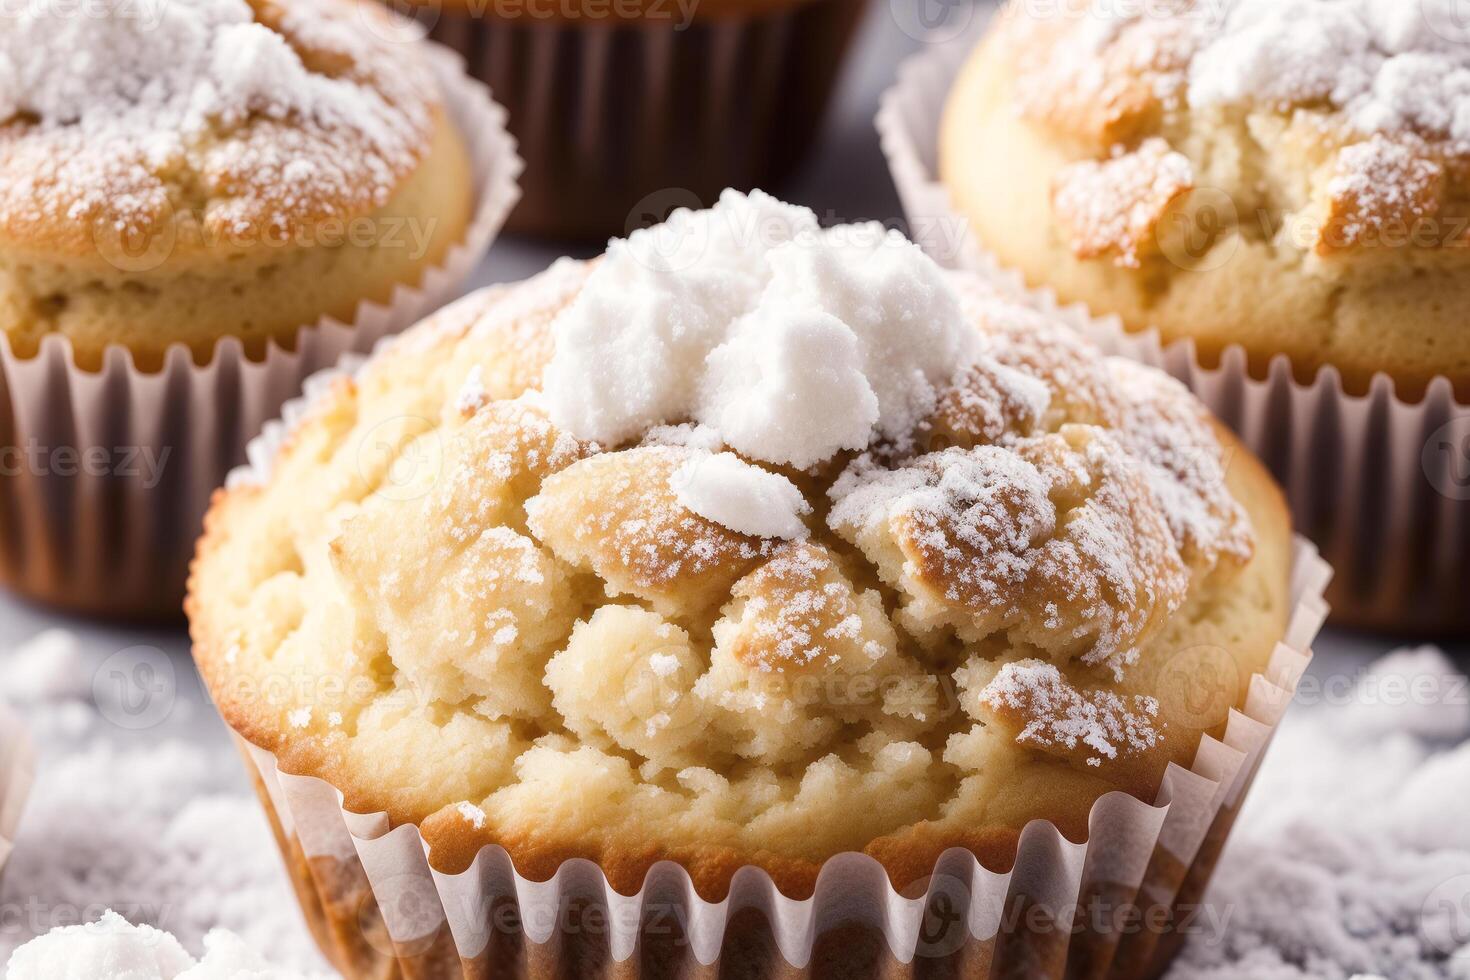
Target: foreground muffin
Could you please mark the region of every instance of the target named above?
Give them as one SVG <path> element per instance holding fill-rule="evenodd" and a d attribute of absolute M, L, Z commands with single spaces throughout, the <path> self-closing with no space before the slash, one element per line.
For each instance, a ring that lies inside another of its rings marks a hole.
<path fill-rule="evenodd" d="M 210 492 L 243 457 L 244 444 L 311 372 L 410 323 L 487 245 L 501 184 L 513 192 L 513 151 L 498 159 L 486 148 L 499 123 L 482 91 L 422 45 L 386 41 L 387 10 L 356 1 L 166 0 L 152 4 L 11 4 L 0 15 L 0 320 L 5 469 L 0 481 L 0 580 L 28 597 L 77 610 L 135 618 L 178 617 L 188 560 Z"/>
<path fill-rule="evenodd" d="M 805 156 L 821 126 L 838 74 L 870 0 L 409 0 L 395 9 L 417 9 L 432 39 L 455 49 L 509 110 L 511 128 L 528 163 L 523 197 L 509 221 L 512 230 L 542 236 L 603 242 L 661 218 L 673 207 L 712 203 L 723 188 L 769 186 L 790 174 Z"/>
<path fill-rule="evenodd" d="M 927 877 L 946 848 L 968 848 L 990 868 L 1010 868 L 1027 822 L 1048 819 L 1073 841 L 1087 840 L 1094 802 L 1117 789 L 1151 802 L 1170 763 L 1189 767 L 1205 733 L 1218 734 L 1287 629 L 1291 533 L 1271 478 L 1168 377 L 1098 352 L 1043 316 L 1000 299 L 972 277 L 945 273 L 905 240 L 874 225 L 819 229 L 810 211 L 730 192 L 712 212 L 681 212 L 589 264 L 562 262 L 532 281 L 475 295 L 433 318 L 325 394 L 293 430 L 263 484 L 244 483 L 218 497 L 199 548 L 188 603 L 197 662 L 226 721 L 284 772 L 320 777 L 342 794 L 344 809 L 418 827 L 436 870 L 460 873 L 487 844 L 504 846 L 519 873 L 544 881 L 571 857 L 591 859 L 622 894 L 636 892 L 656 860 L 678 861 L 705 899 L 720 900 L 742 866 L 761 867 L 788 896 L 809 897 L 824 861 L 845 850 L 871 854 L 900 889 Z M 359 886 L 306 887 L 317 919 L 356 915 Z M 337 922 L 327 952 L 348 973 L 370 969 Z M 295 854 L 298 873 L 318 882 L 352 880 Z"/>
<path fill-rule="evenodd" d="M 1208 365 L 1230 344 L 1243 346 L 1258 377 L 1274 355 L 1285 354 L 1302 382 L 1331 365 L 1352 393 L 1364 393 L 1376 372 L 1388 374 L 1402 397 L 1417 400 L 1436 377 L 1449 378 L 1461 402 L 1470 401 L 1470 334 L 1461 315 L 1470 299 L 1470 260 L 1464 247 L 1470 220 L 1470 104 L 1462 84 L 1470 57 L 1450 3 L 1377 0 L 1284 4 L 1255 0 L 1208 4 L 1179 0 L 1144 16 L 1062 8 L 1040 13 L 1021 3 L 1008 8 L 954 82 L 940 138 L 941 177 L 988 250 L 1064 300 L 1085 302 L 1097 313 L 1117 313 L 1130 329 L 1157 328 L 1166 340 L 1193 338 Z"/>

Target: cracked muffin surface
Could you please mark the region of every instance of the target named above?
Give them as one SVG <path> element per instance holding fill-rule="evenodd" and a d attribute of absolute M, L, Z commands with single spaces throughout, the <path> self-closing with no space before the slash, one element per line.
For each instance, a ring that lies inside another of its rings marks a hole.
<path fill-rule="evenodd" d="M 438 869 L 462 871 L 483 845 L 504 845 L 519 870 L 536 879 L 574 856 L 597 861 L 616 888 L 635 891 L 660 859 L 686 866 L 705 895 L 719 897 L 742 865 L 763 866 L 790 895 L 809 894 L 823 860 L 842 851 L 867 851 L 902 888 L 930 871 L 941 852 L 967 846 L 992 867 L 1007 868 L 1020 830 L 1032 819 L 1052 820 L 1075 841 L 1095 800 L 1116 788 L 1151 802 L 1166 766 L 1189 765 L 1204 733 L 1218 733 L 1286 627 L 1289 527 L 1277 489 L 1183 388 L 1159 374 L 1105 357 L 1047 317 L 998 297 L 976 279 L 937 272 L 917 290 L 908 250 L 880 260 L 832 231 L 801 247 L 813 251 L 825 314 L 863 338 L 856 360 L 886 349 L 862 318 L 889 324 L 913 311 L 950 317 L 963 328 L 964 367 L 936 368 L 926 396 L 909 398 L 871 363 L 849 382 L 873 398 L 830 397 L 872 425 L 859 447 L 796 467 L 825 431 L 796 446 L 786 423 L 800 422 L 802 391 L 784 388 L 783 409 L 729 427 L 747 446 L 737 453 L 718 424 L 736 403 L 719 399 L 729 385 L 774 385 L 771 373 L 690 380 L 706 367 L 769 354 L 745 349 L 746 319 L 798 352 L 819 335 L 835 351 L 850 350 L 828 319 L 789 305 L 800 289 L 772 270 L 741 299 L 709 268 L 753 269 L 765 261 L 721 240 L 703 242 L 699 265 L 669 260 L 647 274 L 684 297 L 667 342 L 693 345 L 694 311 L 722 310 L 722 336 L 705 333 L 700 350 L 666 348 L 661 363 L 680 365 L 676 386 L 618 393 L 621 422 L 602 418 L 604 439 L 572 432 L 589 403 L 559 348 L 593 314 L 614 334 L 619 321 L 600 317 L 640 273 L 617 247 L 597 263 L 561 262 L 538 278 L 471 296 L 407 333 L 352 379 L 339 379 L 293 431 L 266 479 L 218 497 L 196 560 L 189 604 L 197 661 L 225 720 L 289 771 L 323 777 L 357 810 L 420 826 Z M 863 263 L 894 304 L 854 301 L 845 269 Z M 792 520 L 754 534 L 741 489 Z M 604 354 L 601 370 L 615 373 L 647 356 L 643 344 Z M 842 373 L 834 362 L 782 362 L 814 374 L 818 391 Z"/>

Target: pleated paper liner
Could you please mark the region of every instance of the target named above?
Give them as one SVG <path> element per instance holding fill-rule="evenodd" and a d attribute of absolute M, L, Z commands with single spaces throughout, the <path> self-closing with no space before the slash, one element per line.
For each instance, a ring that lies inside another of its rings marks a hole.
<path fill-rule="evenodd" d="M 1065 318 L 1108 351 L 1161 368 L 1183 381 L 1266 463 L 1285 488 L 1296 528 L 1316 542 L 1336 572 L 1329 594 L 1336 622 L 1419 633 L 1470 633 L 1470 405 L 1457 401 L 1448 378 L 1437 378 L 1419 403 L 1397 398 L 1390 378 L 1377 375 L 1365 395 L 1348 394 L 1336 369 L 1323 369 L 1309 385 L 1296 381 L 1285 356 L 1274 358 L 1264 378 L 1253 377 L 1241 347 L 1228 348 L 1217 366 L 1204 366 L 1192 341 L 1164 344 L 1156 330 L 1130 333 L 1115 316 L 1094 317 L 1080 306 L 1062 308 L 1048 290 L 1028 289 L 1019 273 L 1003 267 L 970 229 L 937 176 L 937 142 L 942 113 L 951 85 L 984 25 L 977 23 L 964 37 L 933 46 L 902 65 L 896 85 L 885 94 L 877 121 L 883 147 L 915 239 L 942 265 L 979 272 L 1008 293 Z"/>
<path fill-rule="evenodd" d="M 584 17 L 572 21 L 476 16 L 435 1 L 419 13 L 432 38 L 461 52 L 474 75 L 488 82 L 509 113 L 509 124 L 529 165 L 523 182 L 524 197 L 510 218 L 510 230 L 550 237 L 601 241 L 662 217 L 671 206 L 710 206 L 724 188 L 770 187 L 793 170 L 815 140 L 843 58 L 870 0 L 793 0 L 763 14 L 700 16 L 681 26 L 676 3 L 668 3 L 669 19 L 636 20 Z M 397 0 L 399 8 L 415 6 L 423 0 Z"/>
<path fill-rule="evenodd" d="M 1090 815 L 1088 842 L 1070 843 L 1049 823 L 1037 821 L 1023 828 L 1013 869 L 1003 874 L 987 870 L 965 849 L 943 853 L 927 882 L 912 894 L 895 893 L 882 866 L 864 854 L 840 854 L 824 864 L 812 899 L 787 899 L 759 867 L 740 869 L 724 902 L 704 901 L 682 868 L 666 861 L 652 868 L 638 895 L 619 895 L 595 864 L 569 860 L 546 882 L 519 876 L 507 851 L 487 846 L 461 875 L 433 871 L 417 826 L 390 827 L 386 815 L 349 813 L 339 792 L 324 780 L 282 772 L 272 754 L 239 738 L 276 831 L 308 921 L 328 958 L 349 977 L 410 977 L 434 980 L 512 976 L 583 977 L 911 977 L 1144 978 L 1161 971 L 1180 937 L 1164 929 L 1114 929 L 1090 913 L 1134 908 L 1179 922 L 1198 914 L 1207 881 L 1263 754 L 1311 656 L 1310 646 L 1327 613 L 1322 594 L 1332 572 L 1310 544 L 1299 538 L 1293 543 L 1289 626 L 1263 674 L 1251 676 L 1244 705 L 1231 712 L 1221 739 L 1204 736 L 1191 767 L 1169 766 L 1152 805 L 1117 791 L 1098 799 Z M 232 486 L 267 480 L 279 446 L 312 402 L 340 376 L 355 372 L 364 359 L 350 357 L 336 370 L 321 372 L 250 447 L 250 464 L 231 474 Z"/>
<path fill-rule="evenodd" d="M 77 367 L 67 339 L 47 336 L 35 357 L 18 357 L 0 336 L 0 582 L 31 599 L 76 611 L 126 618 L 149 619 L 179 616 L 188 564 L 212 492 L 243 459 L 246 444 L 311 374 L 408 326 L 451 299 L 488 250 L 518 195 L 516 179 L 523 167 L 505 124 L 505 113 L 482 84 L 467 77 L 457 56 L 436 46 L 430 53 L 450 112 L 471 153 L 477 203 L 464 239 L 415 286 L 398 286 L 387 304 L 363 302 L 350 324 L 327 318 L 300 330 L 290 350 L 272 343 L 262 360 L 251 359 L 233 337 L 218 344 L 209 363 L 199 367 L 182 344 L 170 350 L 160 372 L 141 372 L 121 346 L 108 349 L 100 373 Z"/>
<path fill-rule="evenodd" d="M 35 757 L 33 744 L 21 719 L 5 705 L 0 704 L 0 876 L 14 848 L 21 816 L 35 777 Z"/>

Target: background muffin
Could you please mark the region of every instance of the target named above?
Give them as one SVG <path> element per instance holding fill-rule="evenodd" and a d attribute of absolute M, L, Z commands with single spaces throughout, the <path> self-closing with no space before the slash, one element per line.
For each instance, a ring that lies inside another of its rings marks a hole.
<path fill-rule="evenodd" d="M 0 575 L 16 590 L 51 603 L 124 615 L 177 615 L 189 552 L 208 493 L 243 456 L 244 443 L 313 370 L 400 327 L 483 251 L 511 197 L 516 162 L 489 101 L 423 44 L 385 40 L 393 16 L 375 5 L 333 0 L 289 4 L 219 0 L 187 4 L 170 1 L 142 10 L 126 3 L 78 13 L 43 4 L 8 11 L 0 35 L 0 331 L 4 336 L 4 516 L 0 520 Z"/>
<path fill-rule="evenodd" d="M 421 46 L 382 42 L 355 20 L 369 14 L 337 0 L 292 5 L 219 1 L 195 6 L 163 5 L 157 26 L 125 16 L 68 20 L 60 27 L 46 16 L 10 15 L 1 45 L 12 73 L 0 95 L 0 322 L 18 356 L 31 357 L 49 333 L 69 339 L 80 367 L 96 370 L 110 344 L 123 346 L 143 370 L 157 371 L 170 345 L 182 343 L 204 364 L 220 340 L 237 337 L 257 360 L 271 341 L 290 348 L 300 328 L 328 315 L 349 323 L 362 301 L 386 302 L 397 284 L 414 284 L 463 236 L 474 202 L 468 159 Z M 79 63 L 77 50 L 97 55 Z M 55 83 L 64 64 L 68 81 Z"/>
<path fill-rule="evenodd" d="M 1007 9 L 955 82 L 941 137 L 941 176 L 989 250 L 1062 298 L 1121 316 L 1130 329 L 1157 327 L 1166 340 L 1193 338 L 1208 365 L 1230 344 L 1243 345 L 1258 376 L 1275 354 L 1286 354 L 1300 380 L 1309 381 L 1326 365 L 1338 369 L 1349 391 L 1362 394 L 1377 371 L 1391 375 L 1402 397 L 1417 399 L 1436 376 L 1449 377 L 1461 401 L 1470 401 L 1470 335 L 1460 313 L 1470 301 L 1470 183 L 1458 81 L 1470 68 L 1463 38 L 1447 37 L 1417 5 L 1380 2 L 1282 4 L 1238 0 L 1222 5 L 1182 2 L 1145 17 L 1109 16 L 1099 12 L 1032 16 L 1023 4 Z"/>
<path fill-rule="evenodd" d="M 432 38 L 459 51 L 510 112 L 510 124 L 528 164 L 523 199 L 509 222 L 513 230 L 553 237 L 602 241 L 663 217 L 671 207 L 712 203 L 722 188 L 768 186 L 786 176 L 802 158 L 816 136 L 840 66 L 868 2 L 864 0 L 501 0 L 491 2 L 408 0 L 397 8 L 418 10 Z"/>
<path fill-rule="evenodd" d="M 1048 819 L 1073 840 L 1087 840 L 1094 802 L 1115 788 L 1151 801 L 1170 762 L 1189 767 L 1205 733 L 1218 734 L 1287 629 L 1290 528 L 1274 484 L 1174 381 L 1125 361 L 1104 358 L 1064 329 L 965 278 L 951 279 L 902 239 L 862 225 L 821 231 L 808 211 L 728 194 L 720 206 L 615 244 L 598 264 L 561 263 L 535 281 L 470 297 L 414 331 L 324 397 L 293 432 L 265 485 L 239 485 L 216 502 L 195 566 L 189 605 L 198 664 L 227 722 L 286 772 L 320 777 L 343 794 L 344 808 L 419 828 L 437 870 L 457 874 L 488 844 L 504 846 L 519 872 L 542 881 L 572 857 L 592 859 L 621 893 L 635 892 L 656 860 L 679 861 L 705 899 L 721 899 L 739 867 L 757 865 L 790 896 L 810 896 L 823 862 L 845 850 L 873 855 L 901 888 L 929 875 L 945 849 L 965 846 L 992 867 L 1009 867 L 1027 822 Z M 321 900 L 329 919 L 345 902 L 335 893 Z M 327 945 L 343 969 L 358 952 Z"/>

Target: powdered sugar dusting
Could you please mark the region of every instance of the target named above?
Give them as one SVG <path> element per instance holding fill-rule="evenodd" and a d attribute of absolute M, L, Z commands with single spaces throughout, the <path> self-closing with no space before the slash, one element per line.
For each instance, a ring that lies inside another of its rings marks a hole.
<path fill-rule="evenodd" d="M 979 695 L 979 701 L 993 708 L 1015 713 L 1024 721 L 1017 741 L 1042 747 L 1084 748 L 1089 752 L 1088 765 L 1098 766 L 1103 759 L 1111 760 L 1146 751 L 1156 744 L 1160 735 L 1156 722 L 1160 706 L 1154 698 L 1142 696 L 1125 698 L 1107 690 L 1083 691 L 1073 686 L 1054 664 L 1031 660 L 1005 664 Z"/>
<path fill-rule="evenodd" d="M 1153 72 L 1156 95 L 1185 89 L 1190 106 L 1255 105 L 1331 109 L 1359 134 L 1410 132 L 1460 142 L 1470 140 L 1470 114 L 1462 109 L 1470 88 L 1470 46 L 1457 0 L 1213 0 L 1153 8 L 1150 4 L 1091 4 L 1084 12 L 1062 4 L 1051 9 L 1078 22 L 1044 67 L 1061 69 L 1071 88 L 1082 89 L 1095 101 L 1113 103 L 1122 101 L 1106 84 L 1126 84 L 1127 76 Z"/>

